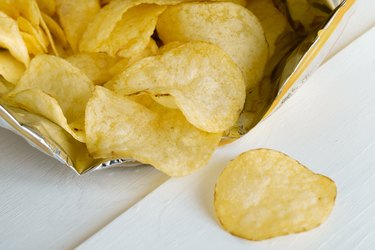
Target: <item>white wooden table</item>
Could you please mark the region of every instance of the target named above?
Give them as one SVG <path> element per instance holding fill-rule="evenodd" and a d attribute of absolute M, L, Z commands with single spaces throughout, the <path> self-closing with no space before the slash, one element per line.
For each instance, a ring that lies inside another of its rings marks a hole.
<path fill-rule="evenodd" d="M 133 169 L 113 169 L 97 172 L 81 177 L 77 176 L 69 169 L 32 148 L 20 138 L 6 130 L 0 128 L 0 249 L 70 249 L 78 246 L 82 249 L 315 249 L 370 249 L 375 247 L 375 28 L 336 56 L 332 56 L 375 25 L 375 0 L 357 0 L 357 10 L 330 55 L 331 59 L 316 72 L 305 84 L 283 107 L 239 141 L 219 149 L 207 167 L 193 175 L 184 178 L 170 179 L 149 167 Z M 318 172 L 330 176 L 338 184 L 338 199 L 331 217 L 321 227 L 306 233 L 282 237 L 258 243 L 246 241 L 232 236 L 221 229 L 215 220 L 212 207 L 213 189 L 217 177 L 227 162 L 241 152 L 257 147 L 270 147 L 287 153 Z"/>

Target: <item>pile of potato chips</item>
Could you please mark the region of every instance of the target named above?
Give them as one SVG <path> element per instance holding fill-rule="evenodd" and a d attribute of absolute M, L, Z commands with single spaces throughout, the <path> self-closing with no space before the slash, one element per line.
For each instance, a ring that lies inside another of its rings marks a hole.
<path fill-rule="evenodd" d="M 0 90 L 1 102 L 45 118 L 61 127 L 78 142 L 85 144 L 91 157 L 97 159 L 114 159 L 127 158 L 151 165 L 172 176 L 186 175 L 205 165 L 225 134 L 239 137 L 237 123 L 252 125 L 255 115 L 250 113 L 243 119 L 243 107 L 254 107 L 255 114 L 259 109 L 259 90 L 263 89 L 267 63 L 274 52 L 277 38 L 289 28 L 286 18 L 274 7 L 271 0 L 267 1 L 280 25 L 271 28 L 269 15 L 259 14 L 260 20 L 248 9 L 262 9 L 257 4 L 263 1 L 207 1 L 161 0 L 116 0 L 110 1 L 88 0 L 83 1 L 63 0 L 5 0 L 0 2 Z M 264 95 L 269 96 L 270 90 Z"/>
<path fill-rule="evenodd" d="M 294 35 L 297 26 L 307 30 L 319 22 L 322 11 L 314 9 L 314 18 L 303 18 L 302 11 L 288 13 L 298 24 L 295 28 L 271 0 L 212 0 L 208 1 L 166 0 L 0 0 L 0 103 L 21 110 L 20 123 L 23 119 L 32 121 L 41 116 L 38 129 L 51 137 L 62 134 L 59 127 L 71 136 L 75 148 L 66 146 L 71 155 L 75 155 L 78 162 L 93 158 L 99 162 L 114 159 L 133 159 L 153 166 L 171 176 L 184 176 L 205 165 L 223 138 L 238 138 L 258 122 L 275 95 L 277 88 L 272 80 L 272 73 L 280 61 L 296 43 Z M 313 173 L 281 153 L 268 150 L 258 150 L 245 153 L 229 164 L 217 182 L 215 197 L 216 213 L 223 226 L 232 233 L 248 239 L 259 240 L 315 228 L 326 219 L 332 209 L 336 194 L 336 186 L 330 179 Z M 310 4 L 287 0 L 286 4 L 304 9 L 307 17 Z M 44 121 L 51 121 L 55 126 L 44 127 Z M 61 145 L 67 143 L 57 138 L 55 142 Z"/>

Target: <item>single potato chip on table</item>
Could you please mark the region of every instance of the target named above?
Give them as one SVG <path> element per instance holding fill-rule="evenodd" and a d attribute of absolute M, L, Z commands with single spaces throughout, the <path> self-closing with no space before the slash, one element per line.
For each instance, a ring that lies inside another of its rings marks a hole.
<path fill-rule="evenodd" d="M 215 150 L 221 138 L 222 133 L 208 133 L 200 130 L 191 125 L 178 110 L 174 110 L 168 109 L 156 103 L 146 106 L 136 102 L 130 98 L 121 96 L 102 87 L 97 86 L 93 96 L 87 104 L 85 125 L 86 127 L 86 138 L 87 147 L 91 155 L 96 158 L 132 158 L 146 164 L 150 164 L 156 168 L 171 176 L 181 176 L 186 175 L 206 165 L 212 154 Z"/>
<path fill-rule="evenodd" d="M 197 3 L 185 3 L 174 6 L 169 6 L 165 12 L 159 18 L 156 29 L 161 40 L 166 44 L 175 41 L 187 42 L 192 41 L 206 41 L 217 45 L 227 52 L 242 71 L 245 81 L 247 89 L 252 88 L 257 85 L 262 78 L 264 68 L 268 59 L 268 46 L 261 25 L 255 16 L 246 8 L 237 4 L 220 2 Z"/>
<path fill-rule="evenodd" d="M 262 240 L 279 236 L 306 231 L 315 228 L 324 222 L 332 211 L 337 192 L 335 183 L 327 177 L 314 173 L 293 159 L 282 153 L 268 149 L 250 150 L 242 154 L 230 163 L 224 170 L 217 181 L 215 191 L 215 212 L 224 229 L 237 236 L 251 240 Z"/>
<path fill-rule="evenodd" d="M 221 49 L 214 45 L 202 42 L 196 42 L 179 45 L 168 50 L 163 50 L 163 54 L 143 59 L 133 64 L 122 73 L 106 84 L 106 87 L 124 95 L 130 95 L 141 92 L 145 92 L 153 96 L 169 95 L 173 97 L 177 106 L 182 112 L 190 123 L 203 130 L 209 132 L 221 132 L 231 127 L 236 121 L 243 107 L 245 99 L 245 85 L 241 72 L 229 56 Z"/>

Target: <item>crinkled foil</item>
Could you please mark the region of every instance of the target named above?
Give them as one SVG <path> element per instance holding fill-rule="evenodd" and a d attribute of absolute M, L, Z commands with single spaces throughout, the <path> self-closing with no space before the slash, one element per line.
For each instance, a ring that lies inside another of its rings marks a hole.
<path fill-rule="evenodd" d="M 323 60 L 328 51 L 312 51 L 328 42 L 321 38 L 321 31 L 327 30 L 333 25 L 331 21 L 337 17 L 339 10 L 347 4 L 352 5 L 353 0 L 273 0 L 273 3 L 277 8 L 287 19 L 291 28 L 280 37 L 276 45 L 277 52 L 272 56 L 265 71 L 265 76 L 261 84 L 256 88 L 249 91 L 245 107 L 237 125 L 227 132 L 224 140 L 233 140 L 246 133 L 274 110 L 284 103 L 303 82 L 309 75 Z M 11 107 L 2 103 L 0 98 L 0 126 L 9 129 L 22 137 L 30 144 L 39 150 L 61 162 L 72 169 L 78 174 L 82 174 L 99 169 L 117 166 L 135 167 L 142 164 L 131 159 L 103 159 L 99 160 L 91 158 L 85 145 L 75 140 L 60 127 L 46 119 L 18 108 Z M 314 53 L 319 55 L 319 60 L 308 62 L 312 65 L 306 65 L 306 57 L 310 57 Z M 334 39 L 338 37 L 338 33 L 333 32 L 327 36 Z M 262 0 L 248 0 L 252 1 L 264 1 Z"/>

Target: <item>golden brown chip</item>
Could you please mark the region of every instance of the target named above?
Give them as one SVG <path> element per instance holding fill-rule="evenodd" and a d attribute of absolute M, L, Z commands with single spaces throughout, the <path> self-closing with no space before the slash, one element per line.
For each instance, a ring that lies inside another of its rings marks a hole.
<path fill-rule="evenodd" d="M 251 240 L 261 240 L 289 234 L 307 231 L 318 226 L 326 220 L 333 208 L 336 196 L 336 185 L 332 180 L 324 176 L 314 173 L 293 159 L 282 153 L 268 149 L 258 149 L 249 151 L 240 155 L 225 168 L 217 182 L 215 190 L 215 212 L 224 229 L 237 236 Z"/>
<path fill-rule="evenodd" d="M 189 124 L 179 110 L 170 110 L 162 106 L 155 103 L 147 107 L 134 101 L 129 98 L 118 95 L 105 88 L 97 86 L 93 96 L 88 103 L 86 113 L 86 118 L 85 122 L 86 126 L 87 147 L 92 156 L 98 158 L 132 158 L 146 164 L 151 164 L 156 168 L 171 176 L 181 176 L 186 175 L 202 167 L 207 163 L 218 144 L 221 138 L 221 133 L 211 134 L 200 130 Z"/>
<path fill-rule="evenodd" d="M 262 78 L 265 65 L 268 59 L 268 47 L 261 25 L 255 16 L 248 10 L 242 6 L 233 3 L 215 2 L 207 3 L 186 3 L 168 7 L 166 11 L 159 17 L 157 28 L 158 35 L 165 44 L 175 41 L 187 42 L 192 41 L 206 41 L 217 45 L 227 52 L 242 71 L 248 89 L 257 85 Z"/>
<path fill-rule="evenodd" d="M 133 64 L 122 73 L 109 82 L 106 86 L 124 95 L 129 95 L 141 92 L 146 92 L 154 96 L 173 96 L 177 106 L 179 107 L 189 122 L 201 129 L 208 132 L 221 132 L 232 126 L 236 121 L 243 107 L 245 99 L 245 85 L 240 71 L 228 55 L 221 49 L 214 45 L 202 42 L 195 42 L 183 44 L 177 47 L 174 47 L 160 55 L 143 59 Z"/>

